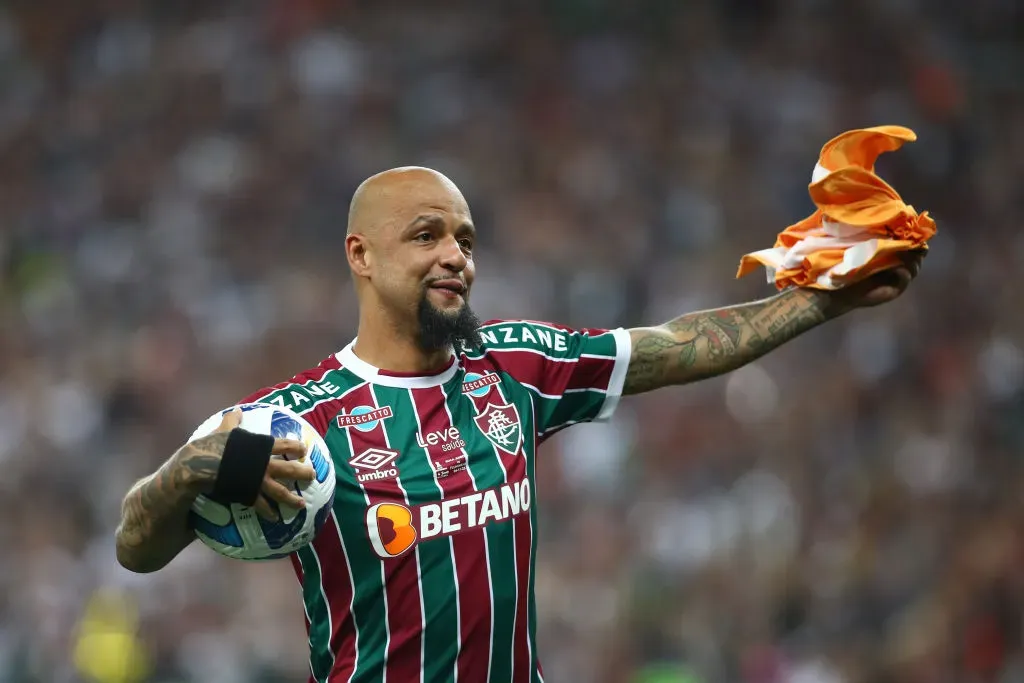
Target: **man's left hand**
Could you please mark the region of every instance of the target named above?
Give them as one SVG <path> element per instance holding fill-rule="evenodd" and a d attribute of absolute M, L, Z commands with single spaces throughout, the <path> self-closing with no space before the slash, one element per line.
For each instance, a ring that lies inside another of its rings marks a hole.
<path fill-rule="evenodd" d="M 841 309 L 871 307 L 890 302 L 900 296 L 919 273 L 922 262 L 928 252 L 922 249 L 903 253 L 900 258 L 903 264 L 875 274 L 862 281 L 845 288 L 829 292 Z"/>

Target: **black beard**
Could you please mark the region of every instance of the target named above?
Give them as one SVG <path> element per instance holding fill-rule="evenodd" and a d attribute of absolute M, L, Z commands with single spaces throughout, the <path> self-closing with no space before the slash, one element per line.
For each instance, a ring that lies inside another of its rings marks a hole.
<path fill-rule="evenodd" d="M 456 350 L 478 348 L 482 343 L 478 330 L 481 322 L 466 303 L 453 315 L 446 314 L 433 306 L 424 296 L 420 301 L 417 312 L 419 327 L 418 343 L 422 351 L 430 352 L 452 347 Z"/>

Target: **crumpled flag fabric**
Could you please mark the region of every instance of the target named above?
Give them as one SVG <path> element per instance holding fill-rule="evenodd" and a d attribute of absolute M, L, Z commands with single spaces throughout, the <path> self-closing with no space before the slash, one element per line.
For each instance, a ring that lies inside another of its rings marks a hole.
<path fill-rule="evenodd" d="M 831 290 L 839 289 L 899 264 L 899 253 L 927 248 L 927 242 L 936 232 L 935 224 L 926 211 L 919 214 L 887 183 L 875 174 L 874 165 L 880 154 L 897 150 L 905 143 L 916 140 L 916 134 L 910 129 L 898 126 L 879 126 L 848 131 L 824 144 L 813 171 L 809 194 L 817 209 L 814 214 L 780 232 L 773 248 L 746 254 L 741 260 L 736 277 L 741 277 L 761 266 L 766 268 L 768 280 L 781 290 L 794 286 Z"/>

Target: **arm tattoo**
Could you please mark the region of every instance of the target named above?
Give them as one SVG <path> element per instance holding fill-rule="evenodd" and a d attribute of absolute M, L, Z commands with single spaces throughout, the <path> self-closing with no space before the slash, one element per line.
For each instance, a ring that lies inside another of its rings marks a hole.
<path fill-rule="evenodd" d="M 635 394 L 670 385 L 689 383 L 735 370 L 839 313 L 825 294 L 813 290 L 793 289 L 762 301 L 714 310 L 687 314 L 658 327 L 631 330 L 633 347 L 623 393 Z"/>
<path fill-rule="evenodd" d="M 121 521 L 116 533 L 117 557 L 123 565 L 137 571 L 154 571 L 164 566 L 192 540 L 193 534 L 187 526 L 187 513 L 196 495 L 211 488 L 216 476 L 229 432 L 218 432 L 186 444 L 153 474 L 136 483 L 123 500 Z"/>

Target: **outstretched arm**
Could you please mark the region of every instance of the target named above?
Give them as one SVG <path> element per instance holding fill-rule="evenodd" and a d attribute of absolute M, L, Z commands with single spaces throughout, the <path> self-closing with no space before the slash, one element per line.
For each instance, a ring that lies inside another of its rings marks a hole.
<path fill-rule="evenodd" d="M 730 372 L 758 358 L 789 340 L 840 314 L 842 310 L 829 295 L 814 290 L 792 289 L 765 300 L 723 308 L 686 314 L 657 327 L 631 329 L 632 353 L 623 393 L 636 394 L 666 386 L 684 384 Z"/>
<path fill-rule="evenodd" d="M 897 298 L 918 274 L 925 251 L 905 253 L 900 266 L 877 274 L 846 289 L 828 292 L 818 290 L 794 288 L 764 300 L 723 308 L 686 314 L 659 326 L 631 329 L 632 352 L 623 394 L 637 394 L 666 386 L 690 383 L 732 371 L 762 356 L 786 342 L 826 321 L 855 308 L 879 305 Z"/>

